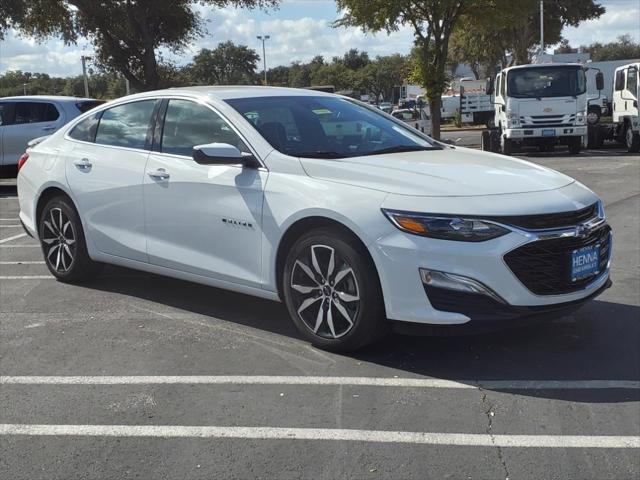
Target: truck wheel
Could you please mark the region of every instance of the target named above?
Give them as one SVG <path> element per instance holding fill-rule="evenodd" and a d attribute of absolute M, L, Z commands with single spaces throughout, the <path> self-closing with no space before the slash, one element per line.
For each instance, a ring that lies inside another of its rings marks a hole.
<path fill-rule="evenodd" d="M 628 123 L 626 130 L 625 136 L 626 140 L 627 151 L 630 153 L 634 153 L 640 151 L 640 133 L 633 131 L 632 127 Z"/>
<path fill-rule="evenodd" d="M 503 135 L 501 138 L 501 151 L 503 155 L 512 155 L 513 151 L 513 144 L 512 140 L 507 138 Z"/>
<path fill-rule="evenodd" d="M 491 132 L 488 130 L 483 130 L 481 133 L 481 149 L 484 151 L 492 151 L 491 146 Z"/>
<path fill-rule="evenodd" d="M 597 106 L 591 106 L 588 110 L 587 117 L 587 121 L 588 125 L 594 125 L 598 124 L 601 116 L 601 108 Z"/>
<path fill-rule="evenodd" d="M 573 155 L 578 154 L 580 153 L 582 145 L 581 144 L 581 138 L 579 137 L 571 137 L 569 140 L 568 146 L 569 150 L 569 153 Z"/>

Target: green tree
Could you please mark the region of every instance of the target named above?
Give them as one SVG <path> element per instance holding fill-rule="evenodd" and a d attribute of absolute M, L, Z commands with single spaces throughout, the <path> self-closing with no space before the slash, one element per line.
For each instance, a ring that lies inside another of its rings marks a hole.
<path fill-rule="evenodd" d="M 633 59 L 640 58 L 640 43 L 634 42 L 631 36 L 627 34 L 618 37 L 617 41 L 604 44 L 597 42 L 581 47 L 582 51 L 590 53 L 592 61 L 603 61 L 612 60 Z"/>
<path fill-rule="evenodd" d="M 10 27 L 15 28 L 24 34 L 42 39 L 53 36 L 60 37 L 67 43 L 75 43 L 79 37 L 88 37 L 94 46 L 96 62 L 102 65 L 106 71 L 120 73 L 126 77 L 136 90 L 151 90 L 167 84 L 162 75 L 162 60 L 158 52 L 162 50 L 180 54 L 190 42 L 204 33 L 203 20 L 194 8 L 195 0 L 173 0 L 169 1 L 147 0 L 100 0 L 1 0 L 0 5 L 0 33 Z M 280 0 L 200 0 L 196 3 L 218 7 L 233 6 L 250 8 L 276 6 Z M 164 73 L 172 73 L 171 68 L 165 68 Z"/>
<path fill-rule="evenodd" d="M 486 70 L 499 61 L 504 64 L 506 60 L 505 53 L 512 54 L 514 64 L 529 63 L 531 54 L 538 50 L 540 37 L 539 0 L 481 0 L 472 4 L 460 18 L 452 36 L 452 56 L 450 60 L 471 63 L 473 68 Z M 561 32 L 565 26 L 576 26 L 582 21 L 599 17 L 605 12 L 604 8 L 593 0 L 544 0 L 544 46 L 558 44 L 562 39 Z"/>
<path fill-rule="evenodd" d="M 377 104 L 381 98 L 386 99 L 391 99 L 394 86 L 402 84 L 407 74 L 408 63 L 407 58 L 399 54 L 387 56 L 378 57 L 359 70 L 358 73 L 359 78 L 358 83 L 361 90 L 371 95 Z"/>
<path fill-rule="evenodd" d="M 235 45 L 231 40 L 218 45 L 214 50 L 202 49 L 194 58 L 189 68 L 192 82 L 201 85 L 216 84 L 220 85 L 241 84 L 257 84 L 256 71 L 260 57 L 254 50 L 242 45 Z"/>
<path fill-rule="evenodd" d="M 367 52 L 363 51 L 361 52 L 354 48 L 346 52 L 342 58 L 342 62 L 347 69 L 354 70 L 358 70 L 364 67 L 370 63 L 370 60 Z"/>
<path fill-rule="evenodd" d="M 449 39 L 459 17 L 467 8 L 482 0 L 337 0 L 337 8 L 346 10 L 344 16 L 335 23 L 336 26 L 357 26 L 370 31 L 396 31 L 400 26 L 409 25 L 413 30 L 417 52 L 416 72 L 421 85 L 426 88 L 431 111 L 433 132 L 434 138 L 440 139 L 440 126 L 441 96 L 447 84 L 447 78 L 445 70 L 448 57 Z"/>
<path fill-rule="evenodd" d="M 271 68 L 267 70 L 267 77 L 269 85 L 276 86 L 285 87 L 289 86 L 289 79 L 291 67 L 287 66 L 276 66 L 278 67 Z M 262 73 L 259 75 L 262 76 Z"/>

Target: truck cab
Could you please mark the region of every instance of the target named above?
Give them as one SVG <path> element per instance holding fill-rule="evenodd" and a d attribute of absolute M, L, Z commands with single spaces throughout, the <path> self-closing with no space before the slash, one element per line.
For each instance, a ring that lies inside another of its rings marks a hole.
<path fill-rule="evenodd" d="M 549 151 L 559 144 L 567 145 L 571 154 L 577 154 L 586 143 L 587 129 L 587 101 L 586 68 L 580 64 L 549 64 L 520 65 L 503 69 L 497 76 L 492 86 L 488 88 L 489 93 L 494 93 L 494 129 L 488 133 L 483 133 L 483 148 L 501 151 L 509 156 L 519 146 L 537 146 L 542 151 Z M 490 142 L 485 142 L 485 138 L 490 138 Z"/>
<path fill-rule="evenodd" d="M 639 80 L 640 62 L 636 62 L 621 66 L 615 70 L 614 79 L 614 86 L 612 102 L 612 120 L 614 125 L 616 137 L 625 142 L 628 152 L 638 152 L 640 149 L 640 125 L 638 104 L 639 96 L 639 89 L 640 85 Z"/>

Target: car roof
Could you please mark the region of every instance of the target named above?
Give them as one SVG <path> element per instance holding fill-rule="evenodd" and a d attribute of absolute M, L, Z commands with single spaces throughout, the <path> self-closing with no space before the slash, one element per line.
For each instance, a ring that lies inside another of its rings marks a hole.
<path fill-rule="evenodd" d="M 267 86 L 193 86 L 191 87 L 183 87 L 152 91 L 131 95 L 125 98 L 143 98 L 148 97 L 173 95 L 177 94 L 198 97 L 208 97 L 223 100 L 237 98 L 266 97 L 283 96 L 306 96 L 311 97 L 326 96 L 328 97 L 336 95 L 315 90 L 310 90 L 302 88 L 271 87 Z"/>
<path fill-rule="evenodd" d="M 68 102 L 91 101 L 102 101 L 98 99 L 68 96 L 44 95 L 28 95 L 26 96 L 18 96 L 4 97 L 0 99 L 0 100 L 5 101 L 12 101 L 18 100 L 23 101 L 27 101 L 31 100 L 36 101 L 51 101 Z"/>

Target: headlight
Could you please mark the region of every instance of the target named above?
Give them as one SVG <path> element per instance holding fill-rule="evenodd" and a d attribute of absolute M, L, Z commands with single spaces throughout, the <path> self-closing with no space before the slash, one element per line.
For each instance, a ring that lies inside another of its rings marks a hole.
<path fill-rule="evenodd" d="M 509 233 L 508 229 L 489 221 L 480 219 L 433 215 L 382 209 L 383 212 L 396 227 L 403 231 L 417 235 L 438 239 L 471 242 L 479 242 L 499 237 Z"/>
<path fill-rule="evenodd" d="M 520 125 L 520 121 L 517 113 L 511 112 L 507 112 L 506 115 L 508 126 L 510 128 L 515 127 L 519 127 Z"/>
<path fill-rule="evenodd" d="M 576 115 L 576 123 L 581 124 L 585 123 L 586 117 L 586 113 L 584 112 L 577 112 Z"/>

